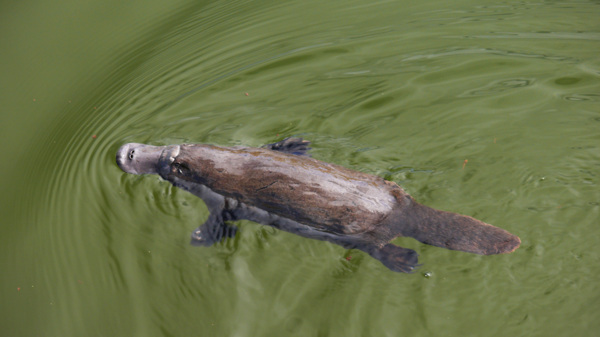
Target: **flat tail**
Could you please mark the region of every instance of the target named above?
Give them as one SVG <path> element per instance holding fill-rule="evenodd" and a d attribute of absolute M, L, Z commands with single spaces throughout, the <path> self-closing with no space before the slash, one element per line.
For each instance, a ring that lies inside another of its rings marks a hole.
<path fill-rule="evenodd" d="M 439 247 L 483 255 L 503 254 L 515 251 L 520 245 L 521 241 L 519 237 L 504 230 L 468 216 L 437 210 L 414 202 L 412 206 L 413 211 L 408 213 L 408 225 L 402 234 L 427 244 Z"/>

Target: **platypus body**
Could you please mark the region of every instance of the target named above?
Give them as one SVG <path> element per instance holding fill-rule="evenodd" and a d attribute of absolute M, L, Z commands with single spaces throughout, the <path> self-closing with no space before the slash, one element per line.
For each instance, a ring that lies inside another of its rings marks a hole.
<path fill-rule="evenodd" d="M 307 153 L 309 142 L 298 138 L 288 138 L 259 148 L 245 147 L 222 147 L 200 144 L 188 144 L 165 146 L 156 146 L 134 143 L 125 144 L 117 151 L 117 163 L 124 172 L 136 174 L 155 174 L 203 199 L 210 212 L 208 219 L 192 233 L 192 244 L 208 246 L 223 239 L 235 235 L 236 228 L 225 222 L 246 219 L 310 238 L 328 241 L 350 249 L 359 249 L 369 254 L 390 269 L 399 272 L 412 272 L 418 265 L 417 252 L 388 243 L 399 236 L 407 236 L 429 245 L 484 255 L 510 253 L 519 247 L 520 239 L 511 233 L 468 216 L 438 210 L 419 204 L 398 185 L 377 176 L 355 171 L 311 158 Z"/>

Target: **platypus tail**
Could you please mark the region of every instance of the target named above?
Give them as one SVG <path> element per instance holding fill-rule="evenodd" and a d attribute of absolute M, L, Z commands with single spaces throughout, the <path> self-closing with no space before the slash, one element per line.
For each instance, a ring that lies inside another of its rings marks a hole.
<path fill-rule="evenodd" d="M 509 253 L 517 249 L 521 242 L 518 236 L 512 234 L 505 230 L 488 224 L 468 216 L 437 210 L 420 204 L 412 200 L 411 204 L 402 211 L 401 235 L 410 237 L 427 244 L 444 248 L 485 255 Z"/>

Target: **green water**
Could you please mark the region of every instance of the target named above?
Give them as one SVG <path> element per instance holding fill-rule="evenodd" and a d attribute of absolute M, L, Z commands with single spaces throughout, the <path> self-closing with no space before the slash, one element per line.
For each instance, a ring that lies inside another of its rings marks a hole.
<path fill-rule="evenodd" d="M 597 336 L 600 330 L 600 186 L 600 4 L 596 1 L 565 2 L 483 1 L 331 1 L 214 1 L 210 2 L 110 1 L 16 2 L 0 4 L 0 138 L 2 146 L 0 209 L 0 336 Z M 189 246 L 189 233 L 208 216 L 203 202 L 155 177 L 130 176 L 120 172 L 113 159 L 120 144 L 135 141 L 161 145 L 186 142 L 257 146 L 292 134 L 313 141 L 313 157 L 384 177 L 402 185 L 416 200 L 433 207 L 474 216 L 520 236 L 523 245 L 512 255 L 482 256 L 446 250 L 403 239 L 394 242 L 417 251 L 423 266 L 413 275 L 394 273 L 364 253 L 282 232 L 244 220 L 236 238 L 209 248 Z"/>

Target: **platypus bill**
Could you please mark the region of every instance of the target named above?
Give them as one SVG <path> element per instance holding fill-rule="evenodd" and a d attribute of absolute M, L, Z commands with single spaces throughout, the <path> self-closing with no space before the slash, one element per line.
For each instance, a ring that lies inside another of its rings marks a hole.
<path fill-rule="evenodd" d="M 349 249 L 359 249 L 369 254 L 390 269 L 399 272 L 411 272 L 419 265 L 416 251 L 388 243 L 399 236 L 407 236 L 427 244 L 445 248 L 484 255 L 510 253 L 519 247 L 520 239 L 511 233 L 468 216 L 438 210 L 419 204 L 398 185 L 382 178 L 313 159 L 307 154 L 309 142 L 298 138 L 288 138 L 259 148 L 243 147 L 222 147 L 200 144 L 188 144 L 165 146 L 156 146 L 134 143 L 125 144 L 117 151 L 116 161 L 123 171 L 134 174 L 157 174 L 174 185 L 184 189 L 203 199 L 210 212 L 208 219 L 192 233 L 192 244 L 207 246 L 236 234 L 236 227 L 225 222 L 246 219 L 310 238 L 328 241 Z"/>

